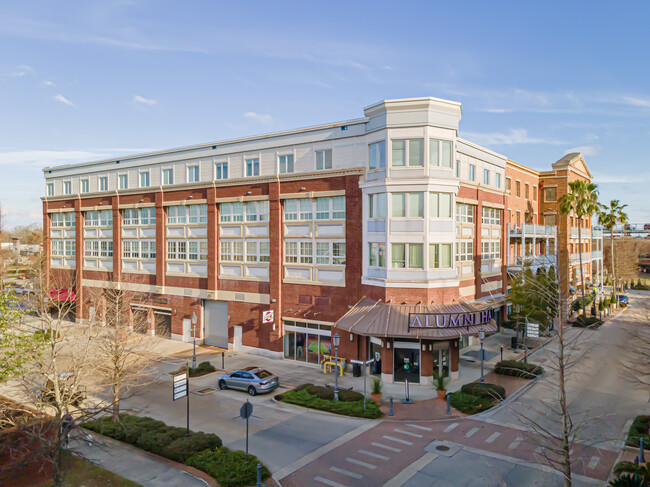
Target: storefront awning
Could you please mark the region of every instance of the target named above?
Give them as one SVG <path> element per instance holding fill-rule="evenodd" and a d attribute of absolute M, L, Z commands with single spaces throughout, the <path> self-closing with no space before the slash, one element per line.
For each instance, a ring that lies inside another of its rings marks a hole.
<path fill-rule="evenodd" d="M 443 340 L 447 340 L 465 336 L 473 336 L 478 334 L 479 328 L 483 328 L 486 333 L 494 333 L 497 329 L 493 316 L 494 308 L 481 303 L 463 303 L 441 306 L 434 306 L 395 304 L 380 302 L 365 298 L 360 301 L 341 318 L 337 322 L 335 326 L 340 329 L 357 335 L 396 338 L 405 338 Z"/>

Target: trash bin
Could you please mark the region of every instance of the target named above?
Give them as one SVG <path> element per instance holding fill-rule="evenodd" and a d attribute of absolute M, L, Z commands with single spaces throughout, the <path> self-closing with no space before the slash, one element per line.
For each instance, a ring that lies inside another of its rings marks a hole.
<path fill-rule="evenodd" d="M 353 366 L 353 377 L 360 377 L 361 375 L 361 365 L 357 363 L 354 363 Z"/>
<path fill-rule="evenodd" d="M 511 348 L 515 350 L 517 349 L 517 337 L 515 336 L 516 337 L 511 337 Z"/>

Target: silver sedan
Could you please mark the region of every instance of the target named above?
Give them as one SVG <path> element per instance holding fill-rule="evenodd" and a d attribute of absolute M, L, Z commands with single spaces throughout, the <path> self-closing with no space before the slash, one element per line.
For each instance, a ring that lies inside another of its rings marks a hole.
<path fill-rule="evenodd" d="M 266 370 L 256 367 L 249 367 L 221 376 L 218 383 L 220 390 L 231 388 L 247 391 L 252 397 L 259 393 L 264 393 L 272 391 L 279 387 L 279 380 L 277 376 Z"/>

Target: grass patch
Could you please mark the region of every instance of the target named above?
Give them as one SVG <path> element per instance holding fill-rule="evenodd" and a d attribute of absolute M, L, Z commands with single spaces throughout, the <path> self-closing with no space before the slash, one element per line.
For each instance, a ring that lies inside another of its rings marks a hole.
<path fill-rule="evenodd" d="M 495 405 L 499 401 L 491 397 L 482 397 L 460 391 L 454 393 L 450 393 L 450 403 L 454 408 L 463 413 L 472 415 L 486 410 Z"/>
<path fill-rule="evenodd" d="M 650 416 L 646 415 L 643 415 L 635 417 L 628 431 L 626 445 L 634 447 L 640 447 L 640 438 L 644 437 L 644 450 L 650 450 Z"/>
<path fill-rule="evenodd" d="M 374 419 L 381 417 L 383 413 L 379 410 L 378 406 L 373 400 L 366 400 L 366 410 L 363 409 L 363 395 L 360 401 L 356 395 L 345 394 L 346 391 L 340 391 L 339 395 L 340 401 L 338 402 L 333 399 L 333 390 L 310 384 L 306 384 L 296 389 L 274 396 L 280 401 L 305 407 L 342 415 Z M 326 394 L 326 398 L 322 398 L 314 394 L 310 393 L 311 392 Z M 327 390 L 331 391 L 331 400 L 329 394 L 322 390 Z M 347 400 L 343 400 L 344 396 Z"/>
<path fill-rule="evenodd" d="M 62 487 L 84 487 L 91 486 L 114 487 L 142 487 L 141 485 L 121 477 L 76 456 L 66 452 L 62 459 L 62 464 L 64 475 Z M 51 487 L 53 483 L 49 483 L 44 487 Z"/>
<path fill-rule="evenodd" d="M 197 468 L 207 473 L 217 480 L 221 487 L 236 487 L 246 485 L 255 485 L 257 476 L 257 466 L 259 459 L 250 453 L 246 461 L 245 452 L 239 450 L 235 452 L 224 447 L 213 450 L 205 450 L 194 455 L 188 459 L 187 465 Z M 268 469 L 262 465 L 262 478 L 265 479 L 271 475 Z"/>

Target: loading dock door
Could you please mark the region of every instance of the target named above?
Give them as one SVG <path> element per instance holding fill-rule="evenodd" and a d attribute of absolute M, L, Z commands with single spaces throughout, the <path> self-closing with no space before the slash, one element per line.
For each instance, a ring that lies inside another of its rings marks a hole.
<path fill-rule="evenodd" d="M 205 310 L 204 314 L 205 324 L 205 344 L 224 348 L 228 349 L 228 303 L 223 301 L 213 301 L 205 300 L 204 303 Z"/>
<path fill-rule="evenodd" d="M 155 334 L 162 337 L 167 338 L 171 338 L 171 313 L 162 311 L 154 310 L 155 328 Z"/>

